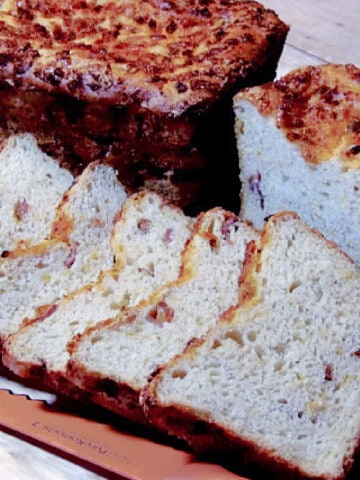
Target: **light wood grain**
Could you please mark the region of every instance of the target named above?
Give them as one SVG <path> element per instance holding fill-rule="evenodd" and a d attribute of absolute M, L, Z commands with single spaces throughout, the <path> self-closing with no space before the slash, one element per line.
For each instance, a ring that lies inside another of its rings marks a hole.
<path fill-rule="evenodd" d="M 0 431 L 0 478 L 6 480 L 68 480 L 72 479 L 77 480 L 98 480 L 103 478 L 88 470 L 33 445 Z"/>
<path fill-rule="evenodd" d="M 290 28 L 285 48 L 278 67 L 278 77 L 295 68 L 306 65 L 314 65 L 328 62 L 339 63 L 352 63 L 360 67 L 360 38 L 359 34 L 360 8 L 360 2 L 352 0 L 303 0 L 299 1 L 279 0 L 264 0 L 262 3 L 276 12 L 284 22 L 288 24 Z"/>
<path fill-rule="evenodd" d="M 299 66 L 320 64 L 325 62 L 350 63 L 360 66 L 360 46 L 359 35 L 360 13 L 360 2 L 355 0 L 303 0 L 299 1 L 283 0 L 263 0 L 264 5 L 275 10 L 284 21 L 290 25 L 290 31 L 278 69 L 278 77 Z M 95 474 L 47 452 L 0 431 L 0 478 L 4 478 L 20 480 L 93 480 L 102 478 Z"/>

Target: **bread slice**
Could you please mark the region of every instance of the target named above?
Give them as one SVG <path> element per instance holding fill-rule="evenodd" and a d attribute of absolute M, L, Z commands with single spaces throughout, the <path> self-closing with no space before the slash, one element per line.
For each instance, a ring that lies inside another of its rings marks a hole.
<path fill-rule="evenodd" d="M 54 219 L 57 206 L 66 190 L 70 187 L 74 180 L 73 175 L 67 170 L 59 166 L 57 162 L 41 151 L 37 144 L 35 137 L 29 134 L 11 136 L 1 142 L 0 149 L 0 253 L 15 249 L 20 245 L 24 247 L 34 245 L 49 237 Z"/>
<path fill-rule="evenodd" d="M 116 263 L 112 269 L 102 272 L 97 282 L 86 285 L 66 296 L 52 306 L 48 317 L 41 316 L 29 321 L 6 341 L 3 350 L 3 363 L 18 376 L 39 380 L 64 394 L 68 387 L 63 379 L 69 358 L 67 345 L 74 337 L 103 320 L 113 317 L 127 307 L 135 305 L 149 296 L 155 288 L 178 277 L 182 250 L 191 231 L 193 220 L 185 216 L 181 210 L 167 203 L 154 193 L 144 192 L 131 195 L 123 204 L 114 228 L 112 243 L 112 250 L 116 258 Z"/>
<path fill-rule="evenodd" d="M 175 2 L 158 0 L 85 2 L 44 0 L 40 3 L 27 2 L 21 6 L 14 2 L 6 2 L 0 9 L 0 80 L 1 84 L 0 111 L 6 129 L 35 132 L 45 150 L 76 166 L 85 165 L 90 161 L 104 158 L 119 169 L 123 183 L 131 188 L 150 187 L 187 207 L 197 199 L 230 192 L 217 187 L 221 180 L 235 188 L 238 199 L 237 164 L 233 137 L 230 130 L 232 93 L 238 88 L 273 80 L 288 28 L 274 12 L 255 1 L 219 0 L 188 0 Z M 231 141 L 231 159 L 224 151 L 228 149 Z M 214 182 L 209 189 L 209 174 Z"/>
<path fill-rule="evenodd" d="M 159 371 L 143 392 L 143 401 L 151 421 L 170 432 L 186 439 L 197 448 L 216 449 L 235 447 L 244 449 L 247 459 L 265 463 L 272 468 L 285 470 L 289 478 L 290 471 L 296 472 L 302 477 L 331 480 L 343 478 L 350 466 L 360 438 L 359 338 L 360 294 L 360 269 L 332 243 L 303 223 L 294 213 L 283 212 L 272 217 L 266 224 L 258 242 L 253 242 L 249 247 L 241 285 L 240 305 L 228 311 L 215 329 L 204 339 L 189 346 L 188 350 Z"/>
<path fill-rule="evenodd" d="M 25 317 L 34 317 L 37 307 L 47 304 L 52 304 L 67 293 L 85 284 L 95 281 L 102 270 L 110 268 L 113 264 L 113 254 L 110 247 L 110 239 L 115 216 L 126 197 L 126 192 L 117 179 L 116 171 L 109 166 L 96 163 L 88 166 L 68 192 L 64 196 L 63 202 L 59 205 L 56 219 L 53 225 L 51 239 L 27 249 L 18 249 L 11 252 L 7 257 L 0 260 L 0 340 L 4 341 L 8 335 L 17 331 Z M 51 312 L 51 308 L 43 310 L 37 315 L 47 315 Z"/>
<path fill-rule="evenodd" d="M 360 217 L 358 213 L 360 206 L 360 92 L 359 84 L 360 69 L 352 65 L 337 65 L 329 64 L 298 69 L 271 84 L 239 92 L 234 99 L 235 127 L 240 164 L 241 194 L 241 218 L 252 221 L 257 228 L 261 228 L 264 220 L 269 215 L 285 209 L 296 211 L 306 223 L 318 229 L 360 264 L 359 232 L 360 228 Z"/>
<path fill-rule="evenodd" d="M 156 367 L 184 349 L 189 340 L 196 336 L 202 336 L 215 324 L 220 313 L 238 300 L 238 278 L 241 272 L 246 244 L 258 235 L 249 225 L 240 223 L 235 215 L 218 208 L 200 215 L 184 253 L 181 275 L 179 279 L 156 291 L 150 300 L 137 307 L 131 308 L 116 318 L 90 329 L 74 342 L 70 350 L 71 355 L 69 375 L 78 386 L 92 393 L 94 401 L 136 422 L 144 422 L 143 413 L 139 406 L 139 394 L 146 383 L 147 378 Z"/>

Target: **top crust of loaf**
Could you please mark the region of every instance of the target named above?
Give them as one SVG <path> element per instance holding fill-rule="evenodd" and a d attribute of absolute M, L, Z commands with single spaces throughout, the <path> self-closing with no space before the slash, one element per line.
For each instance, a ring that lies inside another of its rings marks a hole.
<path fill-rule="evenodd" d="M 253 103 L 263 115 L 272 117 L 278 128 L 283 130 L 289 140 L 297 144 L 303 156 L 308 162 L 316 164 L 337 157 L 342 161 L 347 168 L 360 168 L 360 69 L 353 65 L 342 65 L 328 64 L 324 65 L 304 67 L 293 71 L 277 81 L 260 87 L 256 87 L 239 92 L 234 99 L 235 106 L 244 100 Z"/>
<path fill-rule="evenodd" d="M 135 103 L 149 109 L 163 113 L 180 114 L 190 106 L 211 103 L 224 91 L 235 85 L 235 81 L 245 79 L 251 74 L 262 70 L 268 61 L 275 64 L 281 52 L 288 29 L 275 13 L 254 1 L 214 0 L 147 0 L 93 1 L 81 2 L 74 0 L 54 2 L 26 0 L 22 2 L 6 1 L 0 8 L 0 79 L 10 84 L 27 88 L 34 87 L 57 93 L 65 93 L 86 100 L 107 100 L 111 103 L 126 105 Z"/>

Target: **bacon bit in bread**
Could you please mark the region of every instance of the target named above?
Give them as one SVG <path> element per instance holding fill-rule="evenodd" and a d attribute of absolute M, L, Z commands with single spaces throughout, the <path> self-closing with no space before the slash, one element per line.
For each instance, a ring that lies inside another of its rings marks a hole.
<path fill-rule="evenodd" d="M 47 318 L 49 317 L 57 310 L 58 306 L 55 304 L 52 305 L 40 308 L 37 312 L 36 322 L 37 321 L 42 321 Z"/>
<path fill-rule="evenodd" d="M 70 267 L 74 264 L 76 257 L 76 248 L 77 247 L 73 246 L 69 254 L 64 261 L 64 264 L 66 268 L 72 268 Z"/>
<path fill-rule="evenodd" d="M 353 356 L 360 357 L 360 349 L 356 350 L 356 351 L 352 353 Z"/>
<path fill-rule="evenodd" d="M 264 196 L 260 187 L 261 179 L 261 174 L 262 173 L 258 172 L 257 173 L 250 176 L 249 179 L 249 183 L 251 191 L 257 194 L 259 198 L 260 202 L 260 205 L 261 209 L 264 209 Z"/>
<path fill-rule="evenodd" d="M 173 310 L 166 302 L 162 301 L 161 301 L 149 311 L 147 318 L 150 322 L 158 324 L 161 324 L 166 322 L 169 323 L 173 320 L 174 315 L 174 311 Z"/>
<path fill-rule="evenodd" d="M 167 245 L 171 243 L 173 240 L 173 230 L 172 228 L 168 228 L 165 232 L 164 236 L 163 237 L 163 243 Z"/>
<path fill-rule="evenodd" d="M 15 217 L 18 221 L 22 221 L 26 215 L 29 211 L 30 207 L 27 201 L 24 199 L 25 200 L 18 201 L 15 206 L 14 211 Z"/>
<path fill-rule="evenodd" d="M 325 368 L 325 377 L 324 377 L 326 381 L 332 381 L 333 379 L 333 369 L 332 365 L 328 364 Z"/>
<path fill-rule="evenodd" d="M 228 217 L 223 223 L 221 229 L 222 236 L 227 242 L 230 238 L 231 231 L 232 227 L 236 232 L 237 226 L 237 221 L 236 217 Z"/>
<path fill-rule="evenodd" d="M 92 219 L 92 223 L 94 227 L 98 227 L 101 228 L 105 227 L 105 222 L 101 219 L 97 217 L 96 217 Z"/>
<path fill-rule="evenodd" d="M 138 223 L 138 229 L 143 233 L 148 233 L 150 229 L 151 225 L 151 221 L 148 219 L 141 219 Z"/>
<path fill-rule="evenodd" d="M 154 270 L 154 266 L 155 265 L 151 264 L 146 267 L 139 267 L 138 270 L 141 273 L 143 273 L 152 277 L 154 277 L 155 273 Z"/>

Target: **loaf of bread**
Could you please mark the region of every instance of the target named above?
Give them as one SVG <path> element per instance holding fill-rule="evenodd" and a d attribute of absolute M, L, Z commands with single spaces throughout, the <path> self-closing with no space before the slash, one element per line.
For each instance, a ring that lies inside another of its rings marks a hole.
<path fill-rule="evenodd" d="M 24 247 L 34 245 L 49 237 L 55 217 L 55 211 L 64 193 L 72 185 L 74 178 L 68 170 L 60 167 L 57 162 L 43 152 L 38 146 L 34 137 L 29 134 L 18 134 L 2 140 L 0 146 L 0 254 L 20 246 Z"/>
<path fill-rule="evenodd" d="M 304 224 L 293 212 L 283 212 L 270 218 L 263 229 L 260 240 L 249 243 L 240 289 L 240 305 L 228 311 L 205 339 L 193 342 L 184 354 L 172 360 L 157 372 L 142 394 L 142 401 L 148 416 L 155 425 L 187 440 L 197 449 L 239 448 L 246 452 L 246 458 L 285 472 L 288 479 L 291 472 L 306 478 L 333 480 L 343 478 L 352 463 L 360 438 L 359 336 L 360 298 L 360 269 L 331 242 Z"/>
<path fill-rule="evenodd" d="M 40 381 L 63 394 L 70 388 L 64 379 L 68 360 L 67 344 L 78 334 L 102 321 L 115 316 L 126 308 L 137 304 L 148 297 L 157 287 L 178 277 L 182 250 L 191 231 L 193 221 L 184 215 L 181 210 L 164 202 L 162 198 L 153 193 L 147 192 L 132 195 L 123 204 L 113 232 L 112 250 L 117 260 L 112 269 L 102 272 L 98 281 L 84 286 L 52 305 L 49 315 L 33 319 L 20 328 L 18 332 L 10 336 L 3 346 L 3 363 L 11 370 L 19 376 Z"/>
<path fill-rule="evenodd" d="M 71 356 L 68 375 L 80 388 L 91 393 L 94 401 L 136 422 L 146 422 L 139 404 L 139 394 L 146 383 L 147 378 L 155 368 L 183 350 L 191 338 L 204 335 L 216 322 L 220 313 L 238 301 L 238 280 L 242 267 L 246 244 L 258 235 L 250 226 L 239 222 L 236 216 L 217 207 L 200 215 L 184 252 L 181 275 L 179 279 L 156 291 L 149 300 L 138 306 L 127 310 L 116 318 L 89 329 L 70 346 Z"/>
<path fill-rule="evenodd" d="M 0 6 L 0 126 L 6 131 L 34 131 L 45 150 L 75 168 L 94 160 L 104 158 L 118 168 L 122 182 L 134 189 L 143 186 L 160 191 L 173 201 L 187 206 L 195 200 L 213 198 L 213 204 L 218 203 L 223 192 L 234 201 L 238 198 L 238 178 L 235 146 L 231 132 L 231 99 L 234 91 L 241 87 L 273 80 L 288 29 L 275 13 L 255 1 L 219 0 L 175 0 L 130 0 L 91 2 L 68 0 L 36 2 L 26 0 L 19 2 L 3 2 Z"/>
<path fill-rule="evenodd" d="M 326 237 L 335 242 L 354 260 L 360 264 L 359 234 L 360 230 L 360 124 L 360 69 L 352 65 L 329 65 L 299 68 L 273 83 L 239 92 L 234 98 L 235 126 L 240 163 L 241 191 L 241 218 L 252 221 L 257 228 L 261 228 L 264 220 L 269 215 L 285 209 L 296 211 L 305 222 L 321 231 Z"/>
<path fill-rule="evenodd" d="M 123 186 L 118 182 L 115 170 L 109 166 L 96 163 L 88 165 L 72 187 L 65 194 L 58 208 L 56 218 L 53 224 L 51 238 L 26 249 L 20 248 L 12 251 L 4 258 L 0 258 L 0 343 L 4 342 L 8 335 L 17 331 L 25 317 L 35 317 L 36 308 L 48 304 L 49 308 L 43 307 L 37 316 L 48 316 L 51 312 L 51 306 L 65 294 L 85 284 L 95 281 L 102 270 L 109 269 L 113 264 L 113 253 L 110 247 L 110 241 L 114 218 L 127 196 Z"/>

